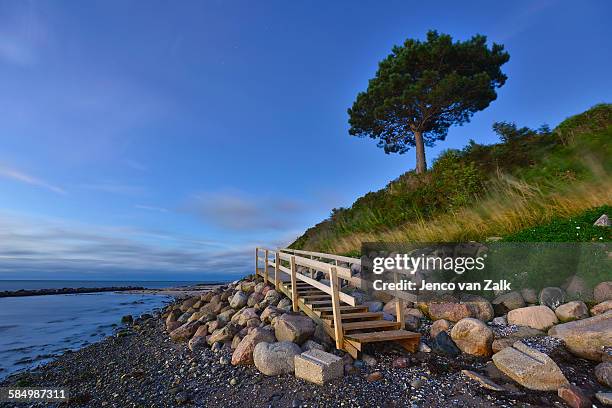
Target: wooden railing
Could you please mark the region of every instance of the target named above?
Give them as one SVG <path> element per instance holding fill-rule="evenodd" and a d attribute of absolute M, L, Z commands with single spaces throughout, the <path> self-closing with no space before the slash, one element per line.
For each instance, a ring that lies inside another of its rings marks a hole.
<path fill-rule="evenodd" d="M 301 281 L 331 296 L 332 309 L 334 324 L 334 332 L 337 348 L 343 348 L 343 338 L 342 319 L 340 311 L 340 302 L 353 306 L 357 305 L 356 299 L 352 296 L 341 291 L 340 279 L 359 284 L 359 279 L 351 276 L 351 269 L 292 254 L 290 250 L 271 250 L 263 248 L 256 248 L 255 255 L 256 272 L 262 275 L 266 283 L 274 283 L 275 288 L 281 288 L 282 283 L 281 274 L 285 273 L 290 277 L 291 285 L 291 297 L 293 312 L 300 311 L 300 301 L 298 292 L 297 282 Z M 319 271 L 328 274 L 330 284 L 328 285 L 304 274 L 298 272 L 298 265 L 315 272 Z M 342 257 L 348 259 L 353 263 L 358 260 Z M 258 267 L 262 258 L 263 268 Z M 306 255 L 305 251 L 299 251 Z M 333 259 L 326 256 L 325 259 Z M 263 257 L 259 257 L 262 252 Z"/>
<path fill-rule="evenodd" d="M 335 264 L 338 265 L 338 262 L 343 262 L 349 264 L 349 268 L 352 264 L 361 265 L 361 260 L 357 258 L 353 258 L 344 256 L 316 252 L 300 250 L 296 250 L 287 248 L 278 250 L 284 252 L 304 255 L 310 257 L 311 259 L 315 258 L 326 259 L 335 261 Z"/>
<path fill-rule="evenodd" d="M 352 276 L 350 265 L 361 265 L 360 259 L 324 253 L 289 249 L 285 248 L 273 250 L 262 248 L 256 248 L 255 257 L 256 273 L 261 274 L 266 282 L 274 283 L 275 288 L 284 289 L 282 285 L 281 274 L 285 273 L 290 277 L 291 285 L 291 293 L 286 294 L 291 298 L 293 311 L 297 312 L 300 308 L 300 301 L 297 289 L 297 281 L 303 282 L 330 295 L 332 300 L 332 308 L 334 324 L 333 328 L 336 342 L 336 347 L 341 349 L 344 343 L 342 327 L 342 320 L 340 308 L 340 301 L 353 307 L 357 305 L 356 298 L 341 291 L 342 284 L 347 284 L 353 287 L 364 289 L 371 287 L 372 283 L 356 276 Z M 413 301 L 417 299 L 413 295 L 401 292 L 388 293 L 396 297 L 396 319 L 402 329 L 404 324 L 404 300 Z M 328 274 L 330 285 L 314 279 L 314 274 L 318 271 Z M 310 277 L 297 271 L 299 266 L 306 268 L 312 273 Z M 401 278 L 396 273 L 394 277 L 396 282 Z M 263 263 L 263 268 L 258 267 L 261 259 Z M 348 267 L 339 265 L 339 263 L 348 264 Z M 334 263 L 328 263 L 320 260 L 326 260 Z"/>

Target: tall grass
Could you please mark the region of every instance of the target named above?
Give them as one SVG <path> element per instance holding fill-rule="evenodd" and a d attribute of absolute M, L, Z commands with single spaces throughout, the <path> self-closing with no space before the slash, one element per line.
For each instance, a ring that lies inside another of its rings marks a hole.
<path fill-rule="evenodd" d="M 432 242 L 481 241 L 493 237 L 503 236 L 550 221 L 557 217 L 571 217 L 588 209 L 612 203 L 612 180 L 609 176 L 592 182 L 571 184 L 564 189 L 551 193 L 544 193 L 538 188 L 525 182 L 502 176 L 497 180 L 497 188 L 484 199 L 470 206 L 429 219 L 410 222 L 386 231 L 354 234 L 330 241 L 327 250 L 334 253 L 358 254 L 363 242 L 383 241 L 392 242 Z"/>

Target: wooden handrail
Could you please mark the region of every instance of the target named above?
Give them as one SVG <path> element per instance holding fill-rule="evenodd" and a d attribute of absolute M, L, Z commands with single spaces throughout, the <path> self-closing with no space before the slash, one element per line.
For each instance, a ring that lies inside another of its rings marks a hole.
<path fill-rule="evenodd" d="M 297 267 L 296 270 L 296 279 L 307 283 L 315 288 L 320 290 L 332 296 L 332 290 L 331 286 L 328 286 L 323 283 L 316 280 L 300 273 L 297 273 Z M 339 300 L 351 306 L 356 306 L 356 300 L 354 297 L 342 292 L 339 292 Z M 279 270 L 286 273 L 291 276 L 292 274 L 291 269 L 286 267 L 279 264 Z M 297 266 L 299 264 L 297 258 L 299 257 L 295 257 L 295 262 Z M 330 264 L 327 264 L 329 269 Z"/>
<path fill-rule="evenodd" d="M 293 252 L 311 256 L 317 256 L 321 258 L 332 260 L 336 259 L 343 261 L 342 259 L 349 259 L 352 263 L 361 265 L 361 261 L 357 259 L 322 253 L 289 249 L 280 249 L 274 252 L 276 258 L 277 253 L 280 260 L 289 261 L 290 257 Z M 371 288 L 372 283 L 366 280 L 356 276 L 352 276 L 351 272 L 349 268 L 337 266 L 337 272 L 338 278 L 347 281 L 350 286 L 364 290 Z M 329 274 L 329 266 L 334 264 L 298 256 L 296 256 L 296 265 L 306 267 Z M 406 292 L 390 291 L 380 291 L 409 302 L 415 302 L 417 298 L 415 294 Z M 265 248 L 259 248 L 261 251 Z"/>
<path fill-rule="evenodd" d="M 356 264 L 361 265 L 361 259 L 357 258 L 353 258 L 344 256 L 329 254 L 317 252 L 300 250 L 291 249 L 287 248 L 284 248 L 279 251 L 297 254 L 308 255 L 326 259 L 334 260 L 351 264 Z"/>

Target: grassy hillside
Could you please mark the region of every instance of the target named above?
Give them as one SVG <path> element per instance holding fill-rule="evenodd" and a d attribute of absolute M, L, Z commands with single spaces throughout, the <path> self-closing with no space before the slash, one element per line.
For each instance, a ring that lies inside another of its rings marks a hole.
<path fill-rule="evenodd" d="M 494 126 L 503 141 L 499 144 L 480 145 L 472 141 L 462 150 L 449 150 L 440 155 L 426 174 L 418 175 L 411 171 L 390 182 L 385 188 L 362 196 L 349 208 L 333 209 L 329 218 L 309 229 L 290 246 L 293 248 L 354 255 L 358 254 L 362 242 L 383 240 L 388 241 L 443 241 L 482 240 L 492 236 L 507 236 L 532 227 L 579 214 L 587 209 L 612 204 L 612 104 L 599 104 L 581 114 L 568 118 L 552 130 L 545 127 L 537 130 L 516 127 L 513 123 L 499 123 Z"/>

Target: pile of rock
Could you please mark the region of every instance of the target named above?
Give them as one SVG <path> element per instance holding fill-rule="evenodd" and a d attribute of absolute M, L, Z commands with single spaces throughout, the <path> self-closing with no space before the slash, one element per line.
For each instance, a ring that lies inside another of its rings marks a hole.
<path fill-rule="evenodd" d="M 602 282 L 591 291 L 590 308 L 571 291 L 577 288 L 584 294 L 584 287 L 574 279 L 566 288 L 548 287 L 538 292 L 530 289 L 500 294 L 491 302 L 481 296 L 467 295 L 460 297 L 444 294 L 414 303 L 404 302 L 406 329 L 418 331 L 425 335 L 419 351 L 434 352 L 453 357 L 463 354 L 489 359 L 501 373 L 528 389 L 554 391 L 570 404 L 589 401 L 578 387 L 570 384 L 553 359 L 552 350 L 563 346 L 576 356 L 602 363 L 595 370 L 594 375 L 603 386 L 611 387 L 612 377 L 612 282 Z M 342 365 L 345 373 L 354 373 L 362 365 L 368 365 L 368 356 L 353 362 L 349 355 L 335 349 L 334 344 L 323 328 L 302 313 L 293 313 L 290 300 L 258 277 L 251 277 L 216 289 L 201 296 L 190 298 L 167 308 L 164 314 L 167 330 L 172 340 L 187 342 L 191 351 L 210 346 L 213 351 L 232 348 L 231 365 L 253 365 L 265 375 L 294 374 L 321 383 Z M 396 300 L 389 298 L 374 299 L 359 290 L 347 287 L 343 289 L 372 311 L 382 311 L 387 320 L 396 320 Z M 489 389 L 500 388 L 492 380 L 474 371 L 465 370 L 468 378 L 475 379 Z M 598 398 L 612 398 L 604 391 Z M 326 351 L 332 354 L 316 356 Z"/>
<path fill-rule="evenodd" d="M 331 344 L 331 338 L 308 317 L 300 313 L 293 313 L 291 301 L 281 293 L 265 283 L 257 276 L 219 287 L 201 296 L 189 298 L 168 308 L 163 315 L 170 338 L 176 341 L 188 342 L 189 349 L 193 351 L 206 347 L 211 347 L 213 351 L 228 348 L 233 349 L 231 365 L 247 365 L 254 364 L 265 375 L 276 375 L 294 372 L 294 356 L 311 349 L 328 350 Z"/>

